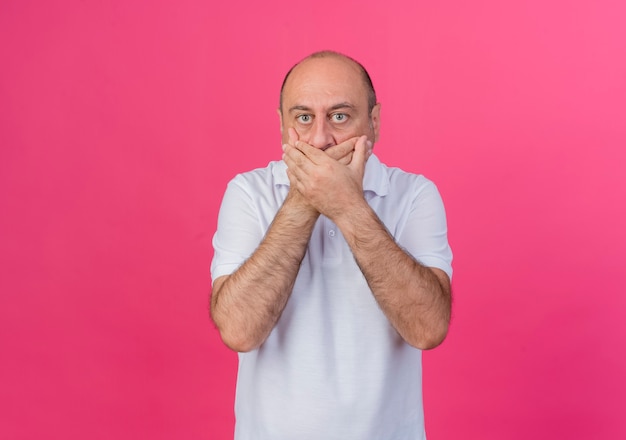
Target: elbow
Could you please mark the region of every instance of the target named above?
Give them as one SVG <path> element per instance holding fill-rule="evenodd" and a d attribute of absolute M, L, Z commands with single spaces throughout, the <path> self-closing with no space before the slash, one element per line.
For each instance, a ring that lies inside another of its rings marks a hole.
<path fill-rule="evenodd" d="M 238 325 L 233 322 L 232 318 L 219 311 L 217 306 L 216 295 L 211 298 L 210 309 L 210 318 L 220 335 L 222 342 L 230 349 L 236 352 L 242 353 L 249 352 L 259 347 L 263 341 L 257 341 L 245 331 L 245 325 Z"/>
<path fill-rule="evenodd" d="M 428 338 L 424 338 L 416 343 L 414 346 L 419 349 L 424 351 L 433 349 L 437 347 L 442 344 L 445 339 L 446 335 L 444 334 L 441 336 Z"/>
<path fill-rule="evenodd" d="M 219 333 L 223 343 L 232 350 L 239 353 L 245 353 L 257 349 L 262 343 L 264 341 L 254 337 L 248 332 L 245 329 L 228 322 L 223 322 L 223 320 L 217 319 L 213 314 L 212 319 Z"/>
<path fill-rule="evenodd" d="M 448 331 L 449 326 L 447 322 L 433 329 L 416 337 L 413 341 L 409 341 L 409 344 L 416 348 L 424 351 L 433 349 L 441 345 L 446 338 Z"/>
<path fill-rule="evenodd" d="M 220 335 L 223 342 L 227 347 L 236 352 L 240 353 L 244 353 L 252 351 L 259 347 L 261 345 L 256 341 L 252 340 L 252 338 L 247 338 L 239 334 L 220 330 Z"/>

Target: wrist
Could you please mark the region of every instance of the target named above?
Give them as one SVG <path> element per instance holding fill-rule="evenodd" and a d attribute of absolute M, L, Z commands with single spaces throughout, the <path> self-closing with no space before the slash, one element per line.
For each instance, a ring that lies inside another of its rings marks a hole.
<path fill-rule="evenodd" d="M 351 231 L 359 228 L 365 224 L 371 216 L 376 214 L 374 212 L 365 199 L 364 198 L 356 201 L 344 207 L 335 215 L 330 219 L 344 232 L 344 236 L 352 232 Z"/>
<path fill-rule="evenodd" d="M 313 207 L 297 189 L 291 187 L 288 194 L 283 206 L 285 208 L 292 212 L 309 219 L 315 220 L 319 217 L 320 213 Z"/>

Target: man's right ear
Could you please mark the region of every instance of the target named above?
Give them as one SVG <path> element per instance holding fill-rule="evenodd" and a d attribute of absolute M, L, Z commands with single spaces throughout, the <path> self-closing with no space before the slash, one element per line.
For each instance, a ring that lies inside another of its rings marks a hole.
<path fill-rule="evenodd" d="M 278 117 L 279 115 L 280 128 L 281 136 L 283 133 L 283 126 L 282 113 L 280 107 L 278 110 L 277 108 Z"/>

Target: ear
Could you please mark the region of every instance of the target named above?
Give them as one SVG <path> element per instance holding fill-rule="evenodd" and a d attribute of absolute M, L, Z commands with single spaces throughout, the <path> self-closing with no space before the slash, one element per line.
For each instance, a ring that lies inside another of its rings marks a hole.
<path fill-rule="evenodd" d="M 281 136 L 283 133 L 283 121 L 281 109 L 279 109 L 281 108 L 277 109 L 277 113 L 279 117 L 280 127 Z"/>
<path fill-rule="evenodd" d="M 378 141 L 379 137 L 380 121 L 380 112 L 381 104 L 377 103 L 373 108 L 370 114 L 370 119 L 372 127 L 374 131 L 374 141 Z"/>

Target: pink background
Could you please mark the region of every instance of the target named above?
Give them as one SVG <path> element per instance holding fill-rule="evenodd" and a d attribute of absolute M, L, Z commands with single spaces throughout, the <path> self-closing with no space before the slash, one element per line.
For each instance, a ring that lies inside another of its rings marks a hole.
<path fill-rule="evenodd" d="M 374 151 L 387 163 L 427 175 L 437 183 L 446 203 L 455 262 L 453 324 L 445 345 L 424 355 L 426 420 L 429 439 L 626 439 L 625 261 L 626 187 L 626 8 L 622 1 L 419 1 L 214 2 L 197 0 L 159 1 L 8 1 L 0 4 L 0 435 L 4 439 L 229 439 L 232 435 L 236 356 L 223 346 L 208 317 L 210 244 L 224 187 L 233 174 L 263 165 L 281 155 L 276 109 L 282 76 L 294 62 L 314 50 L 332 48 L 353 55 L 369 68 L 382 103 L 382 135 Z"/>

